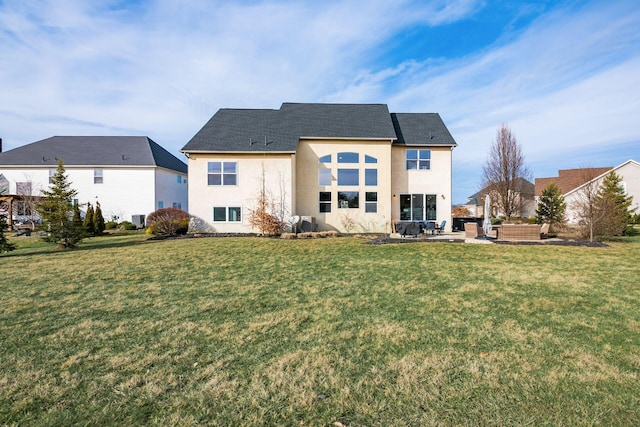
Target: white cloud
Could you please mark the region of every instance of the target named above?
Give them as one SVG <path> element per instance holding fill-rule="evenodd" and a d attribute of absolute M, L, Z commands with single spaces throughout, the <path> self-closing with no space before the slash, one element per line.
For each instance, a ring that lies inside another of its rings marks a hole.
<path fill-rule="evenodd" d="M 441 58 L 401 62 L 382 69 L 373 60 L 390 39 L 413 27 L 446 25 L 469 17 L 486 5 L 481 1 L 369 1 L 365 0 L 314 2 L 272 1 L 230 2 L 195 1 L 101 2 L 74 0 L 36 0 L 0 3 L 0 54 L 4 63 L 0 73 L 3 103 L 0 107 L 0 132 L 7 149 L 56 134 L 147 134 L 175 154 L 219 107 L 278 108 L 281 102 L 387 102 L 392 111 L 439 111 L 460 145 L 454 152 L 454 167 L 464 195 L 471 194 L 487 149 L 501 123 L 509 123 L 532 161 L 541 164 L 552 152 L 598 148 L 609 142 L 631 147 L 629 140 L 640 141 L 635 117 L 638 113 L 640 12 L 633 1 L 576 3 L 542 16 L 522 32 L 507 33 L 495 45 L 469 56 L 448 61 Z"/>

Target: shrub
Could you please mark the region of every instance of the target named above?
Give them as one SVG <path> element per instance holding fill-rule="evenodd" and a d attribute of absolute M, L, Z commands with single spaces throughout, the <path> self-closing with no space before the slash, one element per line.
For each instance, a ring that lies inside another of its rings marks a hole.
<path fill-rule="evenodd" d="M 147 218 L 147 232 L 156 235 L 167 235 L 186 234 L 189 226 L 189 214 L 182 210 L 175 208 L 162 208 L 151 213 Z"/>
<path fill-rule="evenodd" d="M 118 227 L 118 223 L 114 221 L 109 221 L 105 223 L 105 229 L 109 229 L 110 230 L 115 229 Z"/>
<path fill-rule="evenodd" d="M 136 230 L 137 228 L 137 226 L 131 222 L 127 221 L 122 221 L 118 226 L 119 229 L 124 230 Z"/>

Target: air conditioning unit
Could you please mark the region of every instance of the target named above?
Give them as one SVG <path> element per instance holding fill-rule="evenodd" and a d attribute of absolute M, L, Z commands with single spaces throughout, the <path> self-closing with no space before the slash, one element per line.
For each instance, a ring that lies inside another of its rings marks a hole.
<path fill-rule="evenodd" d="M 311 216 L 302 216 L 301 219 L 301 227 L 300 227 L 302 232 L 313 232 L 317 230 L 316 227 L 316 218 Z"/>
<path fill-rule="evenodd" d="M 132 215 L 132 220 L 131 222 L 136 225 L 137 228 L 145 228 L 145 215 Z"/>

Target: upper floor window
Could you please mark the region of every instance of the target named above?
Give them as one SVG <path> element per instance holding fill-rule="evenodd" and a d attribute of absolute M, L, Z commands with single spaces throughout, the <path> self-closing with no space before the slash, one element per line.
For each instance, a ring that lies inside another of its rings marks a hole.
<path fill-rule="evenodd" d="M 177 175 L 177 183 L 182 183 L 182 177 L 181 175 Z"/>
<path fill-rule="evenodd" d="M 94 184 L 102 184 L 103 182 L 103 169 L 94 169 Z"/>
<path fill-rule="evenodd" d="M 416 169 L 421 170 L 426 170 L 430 169 L 431 150 L 425 150 L 407 149 L 406 152 L 406 170 Z"/>
<path fill-rule="evenodd" d="M 219 162 L 208 162 L 208 185 L 237 185 L 237 162 Z"/>
<path fill-rule="evenodd" d="M 368 186 L 377 186 L 378 184 L 378 180 L 377 169 L 365 169 L 365 185 Z"/>
<path fill-rule="evenodd" d="M 330 155 L 326 155 L 319 158 L 319 163 L 331 163 L 331 158 L 333 157 L 329 154 Z"/>
<path fill-rule="evenodd" d="M 341 152 L 343 153 L 338 153 L 338 163 L 359 163 L 359 154 L 354 152 Z"/>
<path fill-rule="evenodd" d="M 365 163 L 376 163 L 378 162 L 377 158 L 367 155 L 365 155 Z"/>
<path fill-rule="evenodd" d="M 338 186 L 359 186 L 359 169 L 338 169 Z"/>
<path fill-rule="evenodd" d="M 330 186 L 331 184 L 332 177 L 331 173 L 331 169 L 319 169 L 318 172 L 318 185 L 321 186 Z"/>

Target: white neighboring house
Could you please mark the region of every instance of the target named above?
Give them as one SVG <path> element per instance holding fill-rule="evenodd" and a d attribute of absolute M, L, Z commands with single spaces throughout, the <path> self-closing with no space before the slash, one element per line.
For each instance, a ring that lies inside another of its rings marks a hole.
<path fill-rule="evenodd" d="M 631 209 L 635 208 L 636 212 L 640 212 L 640 163 L 634 160 L 629 160 L 607 171 L 602 173 L 590 181 L 597 183 L 598 188 L 602 183 L 603 178 L 612 171 L 616 173 L 621 179 L 621 184 L 627 195 L 633 196 Z M 576 223 L 579 217 L 574 207 L 576 202 L 580 200 L 580 191 L 589 183 L 584 183 L 563 195 L 567 205 L 566 216 L 569 223 Z"/>
<path fill-rule="evenodd" d="M 613 170 L 621 179 L 621 183 L 627 194 L 633 197 L 631 209 L 635 208 L 636 212 L 640 212 L 640 163 L 631 159 L 615 167 L 584 168 L 576 169 L 558 170 L 558 177 L 535 178 L 535 186 L 536 206 L 542 193 L 547 186 L 552 183 L 556 184 L 564 198 L 567 206 L 566 213 L 566 218 L 569 223 L 574 224 L 578 222 L 579 216 L 575 210 L 575 205 L 580 199 L 582 192 L 589 183 L 595 183 L 598 188 L 604 177 Z"/>
<path fill-rule="evenodd" d="M 142 227 L 147 215 L 159 208 L 176 207 L 188 212 L 187 165 L 148 137 L 142 136 L 55 136 L 4 152 L 0 152 L 0 185 L 3 189 L 4 210 L 10 210 L 9 222 L 21 220 L 18 207 L 9 208 L 10 201 L 32 196 L 42 196 L 42 190 L 48 188 L 50 178 L 57 171 L 58 159 L 62 159 L 71 188 L 77 191 L 76 201 L 84 212 L 89 201 L 93 205 L 99 201 L 105 220 L 130 221 Z"/>

